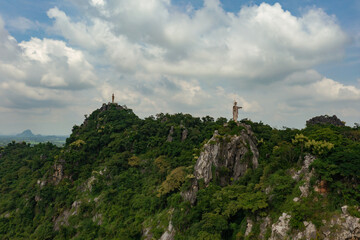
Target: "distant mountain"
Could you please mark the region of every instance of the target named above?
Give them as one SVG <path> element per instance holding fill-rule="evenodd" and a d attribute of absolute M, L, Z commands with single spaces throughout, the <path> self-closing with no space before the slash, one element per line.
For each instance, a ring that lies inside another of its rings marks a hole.
<path fill-rule="evenodd" d="M 65 141 L 68 136 L 64 136 L 48 135 L 33 134 L 31 130 L 27 129 L 21 133 L 14 135 L 0 135 L 0 146 L 5 146 L 13 141 L 18 142 L 25 142 L 29 143 L 33 145 L 39 143 L 50 142 L 58 146 L 60 146 L 64 145 Z"/>
<path fill-rule="evenodd" d="M 25 138 L 31 137 L 33 137 L 37 136 L 33 134 L 31 130 L 28 129 L 26 130 L 21 133 L 16 135 L 16 137 L 27 137 Z"/>

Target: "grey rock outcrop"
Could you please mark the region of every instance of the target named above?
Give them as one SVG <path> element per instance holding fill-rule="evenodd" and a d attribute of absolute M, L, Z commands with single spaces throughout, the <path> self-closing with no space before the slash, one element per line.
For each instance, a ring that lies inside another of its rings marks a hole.
<path fill-rule="evenodd" d="M 100 224 L 101 226 L 103 222 L 103 218 L 101 213 L 96 213 L 93 217 L 92 219 L 94 223 L 95 223 L 100 226 Z"/>
<path fill-rule="evenodd" d="M 309 240 L 317 238 L 327 240 L 353 240 L 360 239 L 360 218 L 352 216 L 348 213 L 348 206 L 343 206 L 341 209 L 343 213 L 334 215 L 329 221 L 323 220 L 323 225 L 318 230 L 312 222 L 304 221 L 303 223 L 306 228 L 302 231 L 291 231 L 289 224 L 291 217 L 291 215 L 284 213 L 280 216 L 278 221 L 272 225 L 271 230 L 272 234 L 271 235 L 270 240 L 291 239 L 298 240 Z M 259 240 L 264 238 L 259 236 Z"/>
<path fill-rule="evenodd" d="M 318 116 L 311 119 L 307 121 L 306 122 L 306 126 L 308 126 L 318 124 L 331 124 L 335 126 L 345 126 L 344 122 L 343 122 L 335 115 L 331 116 L 325 115 L 323 116 Z"/>
<path fill-rule="evenodd" d="M 247 225 L 245 233 L 245 237 L 248 236 L 251 232 L 254 224 L 252 220 L 251 219 L 247 219 Z"/>
<path fill-rule="evenodd" d="M 172 125 L 169 131 L 169 133 L 167 137 L 167 142 L 172 142 L 173 140 L 174 127 Z"/>
<path fill-rule="evenodd" d="M 78 214 L 81 203 L 81 201 L 74 201 L 72 205 L 71 209 L 67 209 L 65 210 L 58 216 L 54 219 L 53 218 L 54 225 L 54 229 L 55 231 L 59 231 L 61 226 L 68 226 L 69 224 L 69 217 Z"/>
<path fill-rule="evenodd" d="M 311 162 L 312 164 L 315 159 L 315 157 L 309 154 L 306 154 L 304 158 L 304 162 L 302 168 L 296 172 L 292 174 L 292 178 L 296 181 L 304 180 L 304 184 L 300 186 L 299 187 L 299 188 L 301 192 L 300 198 L 296 197 L 293 199 L 296 203 L 304 197 L 306 197 L 309 195 L 310 187 L 310 180 L 314 173 L 314 170 L 310 171 L 309 166 L 310 168 Z"/>
<path fill-rule="evenodd" d="M 153 238 L 153 233 L 150 231 L 152 230 L 151 227 L 146 227 L 148 228 L 144 228 L 142 234 L 143 239 L 146 240 L 152 240 Z"/>
<path fill-rule="evenodd" d="M 59 158 L 55 163 L 53 166 L 54 172 L 52 176 L 52 181 L 55 185 L 59 184 L 62 179 L 67 177 L 64 173 L 64 166 L 66 162 L 65 161 L 63 158 Z"/>
<path fill-rule="evenodd" d="M 261 219 L 260 218 L 261 225 L 260 223 L 260 228 L 259 239 L 265 239 L 265 237 L 267 230 L 271 223 L 271 220 L 269 216 L 266 217 Z"/>
<path fill-rule="evenodd" d="M 60 163 L 55 163 L 53 167 L 55 171 L 54 172 L 53 177 L 53 181 L 55 184 L 56 185 L 64 178 L 63 165 Z"/>
<path fill-rule="evenodd" d="M 167 217 L 168 221 L 166 225 L 164 223 L 166 222 L 162 221 L 154 220 L 155 219 L 150 219 L 149 218 L 150 222 L 148 221 L 143 223 L 142 234 L 142 239 L 147 240 L 159 239 L 160 240 L 174 240 L 176 232 L 175 228 L 173 227 L 172 220 L 172 215 L 174 211 L 174 208 L 170 208 L 167 212 Z M 154 224 L 158 224 L 157 225 L 156 229 L 160 229 L 164 231 L 160 238 L 155 238 L 154 234 L 153 229 Z"/>
<path fill-rule="evenodd" d="M 303 165 L 301 169 L 296 172 L 292 174 L 292 178 L 296 181 L 299 181 L 302 174 L 306 174 L 305 175 L 309 174 L 309 167 L 313 162 L 316 158 L 313 156 L 309 154 L 307 154 L 306 156 L 305 154 Z"/>
<path fill-rule="evenodd" d="M 182 134 L 181 141 L 185 141 L 187 139 L 188 133 L 188 131 L 185 127 L 182 132 Z"/>
<path fill-rule="evenodd" d="M 167 229 L 162 235 L 159 240 L 173 240 L 175 235 L 175 230 L 173 226 L 171 221 L 170 221 Z"/>
<path fill-rule="evenodd" d="M 45 180 L 38 179 L 37 182 L 37 184 L 40 188 L 41 190 L 47 183 L 47 181 Z"/>
<path fill-rule="evenodd" d="M 239 179 L 250 168 L 254 169 L 258 167 L 258 161 L 259 153 L 256 144 L 256 139 L 251 131 L 250 126 L 243 124 L 244 129 L 241 131 L 240 135 L 235 135 L 231 136 L 229 135 L 221 136 L 216 130 L 213 136 L 204 146 L 194 168 L 194 179 L 191 188 L 187 191 L 182 193 L 183 198 L 189 201 L 193 204 L 196 200 L 196 194 L 199 188 L 199 180 L 202 180 L 206 187 L 215 177 L 219 181 L 220 185 L 224 186 Z"/>
<path fill-rule="evenodd" d="M 301 240 L 305 239 L 308 240 L 312 239 L 316 239 L 317 233 L 315 225 L 311 222 L 304 221 L 303 223 L 305 227 L 305 230 L 301 232 L 300 232 L 292 239 L 297 240 Z"/>
<path fill-rule="evenodd" d="M 287 235 L 287 233 L 289 230 L 290 229 L 289 224 L 291 217 L 292 216 L 286 213 L 283 213 L 279 218 L 279 220 L 275 223 L 272 226 L 272 230 L 270 240 L 275 240 L 286 239 Z"/>
<path fill-rule="evenodd" d="M 342 214 L 333 216 L 328 223 L 324 222 L 324 226 L 320 230 L 324 238 L 322 239 L 327 240 L 347 240 L 360 239 L 360 219 L 356 217 L 352 216 L 348 213 L 348 206 L 344 206 L 340 209 L 342 209 Z"/>

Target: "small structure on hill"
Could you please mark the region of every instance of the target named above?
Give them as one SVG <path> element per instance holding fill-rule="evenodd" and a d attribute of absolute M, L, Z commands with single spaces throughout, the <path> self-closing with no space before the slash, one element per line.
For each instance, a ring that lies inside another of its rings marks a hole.
<path fill-rule="evenodd" d="M 238 102 L 234 101 L 233 110 L 233 119 L 236 123 L 237 122 L 238 116 L 238 110 L 242 108 L 243 107 L 239 107 L 238 108 L 237 103 Z"/>
<path fill-rule="evenodd" d="M 317 116 L 313 118 L 309 119 L 311 120 L 306 121 L 306 126 L 309 126 L 317 124 L 330 124 L 336 126 L 345 126 L 345 123 L 339 119 L 336 115 L 331 116 L 325 115 L 321 115 L 323 116 Z"/>
<path fill-rule="evenodd" d="M 114 103 L 114 98 L 115 100 L 114 94 L 113 92 L 112 97 L 112 103 Z"/>

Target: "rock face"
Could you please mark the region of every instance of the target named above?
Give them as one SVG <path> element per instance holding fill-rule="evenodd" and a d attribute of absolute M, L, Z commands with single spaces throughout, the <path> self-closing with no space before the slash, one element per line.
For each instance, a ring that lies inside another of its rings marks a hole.
<path fill-rule="evenodd" d="M 258 167 L 258 161 L 259 153 L 256 144 L 256 140 L 250 128 L 250 126 L 243 124 L 244 129 L 241 131 L 240 135 L 228 136 L 230 135 L 220 136 L 216 130 L 211 139 L 205 144 L 194 168 L 194 179 L 190 190 L 182 193 L 183 198 L 189 201 L 193 204 L 196 199 L 196 194 L 199 188 L 199 180 L 203 181 L 204 185 L 207 186 L 212 180 L 216 179 L 223 186 L 237 180 L 244 175 L 248 168 L 252 168 L 254 169 Z"/>
<path fill-rule="evenodd" d="M 187 139 L 188 133 L 188 131 L 185 127 L 182 132 L 182 134 L 181 141 L 185 141 Z"/>
<path fill-rule="evenodd" d="M 304 221 L 303 223 L 305 227 L 305 230 L 302 232 L 300 232 L 292 239 L 296 240 L 309 239 L 316 239 L 317 235 L 317 233 L 315 225 L 311 222 Z"/>
<path fill-rule="evenodd" d="M 252 220 L 251 219 L 247 219 L 247 225 L 245 233 L 245 237 L 248 236 L 251 232 L 254 224 Z"/>
<path fill-rule="evenodd" d="M 306 126 L 308 126 L 318 124 L 331 124 L 337 126 L 345 126 L 344 122 L 342 122 L 336 115 L 330 116 L 326 115 L 324 116 L 318 116 L 311 119 L 307 121 L 306 122 Z"/>
<path fill-rule="evenodd" d="M 174 127 L 172 125 L 169 131 L 169 133 L 167 137 L 167 142 L 172 142 L 173 140 Z"/>
<path fill-rule="evenodd" d="M 314 171 L 309 171 L 309 167 L 311 163 L 315 160 L 315 157 L 309 154 L 306 154 L 304 158 L 304 162 L 302 168 L 298 171 L 293 174 L 292 177 L 295 181 L 299 181 L 300 179 L 304 180 L 304 184 L 301 186 L 299 188 L 301 192 L 301 194 L 300 199 L 298 197 L 296 201 L 295 197 L 294 200 L 296 202 L 302 198 L 305 197 L 307 197 L 309 195 L 310 187 L 310 180 L 314 173 Z M 302 175 L 302 179 L 301 177 Z"/>
<path fill-rule="evenodd" d="M 61 226 L 67 226 L 69 225 L 69 221 L 68 221 L 70 216 L 76 215 L 78 214 L 81 203 L 81 201 L 74 201 L 72 205 L 71 209 L 67 209 L 63 211 L 60 215 L 53 219 L 54 225 L 54 229 L 55 231 L 59 231 Z"/>
<path fill-rule="evenodd" d="M 360 219 L 356 217 L 349 215 L 347 206 L 343 206 L 341 209 L 343 214 L 335 214 L 329 221 L 323 220 L 323 225 L 317 229 L 315 225 L 310 221 L 303 221 L 305 229 L 301 231 L 296 230 L 291 228 L 289 224 L 292 216 L 288 213 L 283 213 L 276 222 L 271 225 L 269 217 L 267 221 L 262 221 L 260 229 L 265 229 L 269 226 L 271 226 L 271 235 L 270 240 L 280 240 L 284 239 L 303 240 L 319 239 L 330 240 L 351 240 L 360 239 Z M 291 176 L 296 181 L 304 181 L 303 185 L 299 186 L 301 193 L 300 197 L 295 197 L 292 201 L 301 202 L 305 197 L 309 196 L 310 188 L 310 179 L 314 173 L 309 167 L 315 159 L 315 157 L 309 154 L 304 157 L 303 167 L 300 170 L 292 172 Z M 326 188 L 320 182 L 319 186 L 315 186 L 314 190 L 322 194 L 326 193 Z M 258 239 L 264 239 L 264 231 L 258 235 Z M 320 191 L 322 185 L 325 190 Z M 318 187 L 320 190 L 317 190 Z"/>
<path fill-rule="evenodd" d="M 175 229 L 174 229 L 171 221 L 170 220 L 168 227 L 168 228 L 162 235 L 159 240 L 173 240 L 175 235 Z"/>
<path fill-rule="evenodd" d="M 151 231 L 151 229 L 149 226 L 148 228 L 144 228 L 143 230 L 143 234 L 142 236 L 144 240 L 149 240 L 153 239 L 153 235 Z"/>
<path fill-rule="evenodd" d="M 53 177 L 53 181 L 55 184 L 56 185 L 62 180 L 64 176 L 63 169 L 63 165 L 58 163 L 59 164 L 54 164 L 54 167 L 53 167 L 55 171 L 54 172 Z"/>
<path fill-rule="evenodd" d="M 327 240 L 355 240 L 360 239 L 360 219 L 356 217 L 350 215 L 347 210 L 349 206 L 344 206 L 340 209 L 342 210 L 342 214 L 338 215 L 334 215 L 329 221 L 323 220 L 323 225 L 318 230 L 312 222 L 303 221 L 305 228 L 304 230 L 299 232 L 297 231 L 291 233 L 291 230 L 289 224 L 291 217 L 288 213 L 284 213 L 280 216 L 278 221 L 271 226 L 271 235 L 270 240 L 279 240 L 286 239 L 301 240 L 305 240 L 318 239 L 316 238 Z M 259 240 L 264 238 L 259 236 Z"/>
<path fill-rule="evenodd" d="M 259 240 L 260 239 L 265 239 L 265 237 L 268 226 L 270 226 L 271 222 L 271 220 L 269 216 L 266 217 L 261 219 L 259 219 L 261 223 L 260 226 Z"/>
<path fill-rule="evenodd" d="M 291 217 L 292 216 L 286 213 L 283 213 L 279 218 L 279 220 L 275 223 L 272 226 L 272 230 L 270 240 L 275 240 L 286 239 L 287 235 L 287 233 L 289 230 L 289 224 Z"/>
<path fill-rule="evenodd" d="M 347 212 L 348 206 L 344 206 L 340 209 L 342 209 L 342 214 L 339 216 L 333 216 L 328 223 L 324 222 L 325 226 L 320 229 L 320 231 L 322 234 L 324 238 L 322 239 L 327 240 L 333 240 L 331 239 L 340 240 L 355 240 L 360 239 L 360 219 L 356 217 L 349 215 L 348 210 Z"/>

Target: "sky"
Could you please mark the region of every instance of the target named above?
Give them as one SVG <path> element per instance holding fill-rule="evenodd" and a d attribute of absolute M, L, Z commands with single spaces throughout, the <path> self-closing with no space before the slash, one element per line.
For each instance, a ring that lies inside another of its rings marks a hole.
<path fill-rule="evenodd" d="M 242 108 L 239 113 L 239 119 L 247 118 L 256 121 L 261 121 L 274 127 L 304 128 L 306 120 L 319 115 L 336 115 L 350 126 L 360 122 L 360 0 L 288 0 L 284 1 L 232 0 L 64 0 L 0 0 L 0 134 L 11 134 L 30 129 L 37 134 L 70 134 L 73 126 L 82 124 L 85 115 L 100 107 L 102 103 L 111 101 L 111 94 L 115 93 L 115 101 L 132 109 L 139 117 L 143 118 L 160 113 L 189 113 L 198 117 L 206 116 L 231 118 L 233 101 L 237 101 Z"/>

